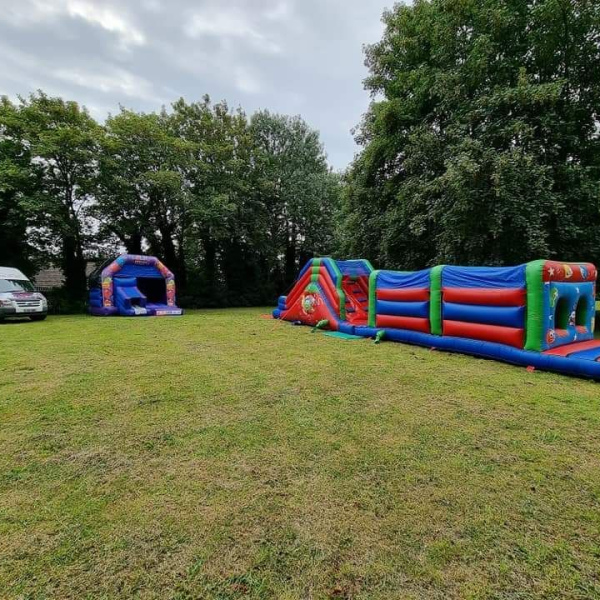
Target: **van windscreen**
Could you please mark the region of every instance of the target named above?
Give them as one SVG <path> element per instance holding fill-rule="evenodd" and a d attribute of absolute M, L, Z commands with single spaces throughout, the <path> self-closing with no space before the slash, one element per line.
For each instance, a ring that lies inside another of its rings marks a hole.
<path fill-rule="evenodd" d="M 0 279 L 0 293 L 15 292 L 33 292 L 34 288 L 31 282 L 27 280 L 4 279 Z"/>

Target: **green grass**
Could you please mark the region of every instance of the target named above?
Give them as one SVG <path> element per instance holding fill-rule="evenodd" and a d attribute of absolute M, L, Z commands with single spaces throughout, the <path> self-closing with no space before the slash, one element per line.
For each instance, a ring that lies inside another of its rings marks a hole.
<path fill-rule="evenodd" d="M 339 340 L 285 323 L 258 318 L 264 310 L 194 311 L 181 318 L 143 319 L 56 317 L 43 322 L 0 325 L 0 598 L 281 599 L 498 598 L 600 598 L 600 386 L 591 382 L 397 344 Z"/>

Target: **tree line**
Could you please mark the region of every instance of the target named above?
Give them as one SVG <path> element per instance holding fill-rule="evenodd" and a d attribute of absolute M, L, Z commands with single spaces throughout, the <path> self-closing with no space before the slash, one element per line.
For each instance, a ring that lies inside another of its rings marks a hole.
<path fill-rule="evenodd" d="M 177 101 L 168 112 L 144 114 L 123 110 L 100 125 L 78 104 L 39 93 L 17 103 L 0 101 L 0 263 L 21 265 L 26 271 L 51 260 L 62 265 L 70 292 L 78 298 L 85 292 L 84 261 L 119 251 L 156 253 L 178 275 L 179 289 L 197 305 L 253 304 L 271 301 L 292 282 L 300 264 L 315 254 L 368 258 L 382 268 L 418 269 L 435 264 L 506 265 L 538 258 L 600 261 L 600 3 L 593 0 L 416 0 L 410 5 L 398 4 L 383 14 L 383 39 L 366 48 L 367 88 L 373 98 L 355 136 L 362 149 L 343 176 L 330 172 L 318 134 L 302 120 L 261 111 L 249 116 L 222 103 Z"/>
<path fill-rule="evenodd" d="M 387 268 L 421 268 L 434 264 L 515 264 L 535 258 L 600 261 L 600 3 L 594 0 L 415 0 L 410 6 L 399 4 L 382 17 L 385 27 L 382 39 L 365 50 L 369 74 L 365 83 L 374 99 L 356 134 L 364 149 L 349 168 L 344 194 L 341 251 L 346 254 L 364 256 Z"/>
<path fill-rule="evenodd" d="M 63 270 L 67 297 L 75 303 L 83 301 L 86 289 L 86 261 L 107 258 L 124 250 L 130 253 L 147 253 L 159 256 L 177 276 L 179 294 L 185 304 L 204 306 L 258 304 L 270 302 L 293 281 L 299 264 L 311 256 L 331 251 L 334 234 L 334 216 L 340 196 L 340 177 L 329 169 L 319 135 L 301 119 L 261 111 L 249 116 L 241 109 L 231 110 L 225 102 L 212 103 L 208 97 L 192 104 L 180 99 L 168 110 L 146 114 L 123 109 L 100 124 L 76 103 L 39 92 L 15 103 L 4 97 L 0 102 L 0 264 L 15 266 L 32 275 L 41 266 L 52 263 Z"/>

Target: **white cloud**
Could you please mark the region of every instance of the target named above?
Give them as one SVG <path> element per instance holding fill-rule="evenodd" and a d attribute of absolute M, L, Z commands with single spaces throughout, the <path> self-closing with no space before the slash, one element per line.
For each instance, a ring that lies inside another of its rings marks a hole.
<path fill-rule="evenodd" d="M 114 94 L 123 95 L 132 98 L 137 98 L 149 101 L 161 102 L 164 100 L 156 95 L 151 84 L 146 80 L 120 68 L 112 68 L 104 73 L 96 73 L 75 68 L 69 69 L 62 68 L 53 72 L 53 76 L 62 81 L 107 94 Z"/>
<path fill-rule="evenodd" d="M 18 27 L 30 26 L 34 24 L 52 19 L 58 14 L 57 6 L 52 3 L 45 3 L 34 0 L 25 0 L 22 2 L 14 2 L 2 7 L 2 14 L 1 19 L 8 23 Z"/>
<path fill-rule="evenodd" d="M 20 27 L 31 27 L 46 22 L 55 22 L 65 16 L 78 20 L 82 20 L 91 25 L 99 27 L 116 35 L 123 47 L 144 45 L 146 41 L 144 33 L 129 20 L 124 12 L 110 6 L 88 0 L 23 0 L 19 2 L 13 2 L 2 8 L 0 19 Z"/>
<path fill-rule="evenodd" d="M 17 94 L 27 94 L 43 86 L 40 80 L 39 74 L 43 70 L 43 62 L 39 59 L 19 49 L 0 42 L 0 56 L 2 56 L 2 78 L 4 82 L 11 81 L 12 92 L 5 94 L 14 98 Z"/>
<path fill-rule="evenodd" d="M 48 93 L 72 99 L 88 106 L 96 118 L 101 119 L 124 103 L 135 110 L 153 111 L 181 96 L 193 102 L 207 93 L 215 99 L 227 99 L 232 106 L 241 105 L 250 113 L 260 107 L 287 114 L 301 114 L 313 126 L 321 129 L 322 137 L 333 164 L 342 168 L 352 157 L 355 147 L 349 130 L 358 123 L 370 100 L 361 83 L 366 74 L 361 46 L 381 36 L 380 16 L 385 5 L 392 6 L 393 0 L 169 0 L 0 0 L 0 89 L 14 98 L 40 88 Z"/>
<path fill-rule="evenodd" d="M 184 31 L 189 37 L 198 38 L 205 36 L 213 36 L 225 41 L 229 38 L 239 39 L 247 42 L 258 49 L 268 53 L 278 53 L 282 50 L 279 45 L 256 28 L 250 21 L 249 13 L 245 13 L 240 10 L 229 8 L 208 8 L 202 11 L 195 11 L 184 27 Z"/>
<path fill-rule="evenodd" d="M 158 13 L 162 11 L 164 7 L 160 2 L 160 0 L 142 0 L 142 8 L 150 12 L 154 13 Z"/>
<path fill-rule="evenodd" d="M 80 18 L 87 22 L 100 27 L 117 35 L 124 46 L 135 45 L 137 46 L 145 44 L 146 40 L 143 32 L 125 19 L 123 15 L 108 7 L 102 7 L 95 3 L 79 0 L 66 0 L 66 7 L 67 13 L 74 18 Z"/>
<path fill-rule="evenodd" d="M 275 4 L 275 6 L 268 8 L 264 13 L 265 19 L 272 21 L 287 21 L 291 18 L 293 6 L 291 2 L 285 0 L 281 0 Z"/>
<path fill-rule="evenodd" d="M 2 57 L 3 63 L 3 67 L 9 64 L 11 64 L 23 70 L 29 70 L 33 71 L 39 69 L 42 63 L 40 59 L 17 48 L 0 42 L 0 54 Z"/>

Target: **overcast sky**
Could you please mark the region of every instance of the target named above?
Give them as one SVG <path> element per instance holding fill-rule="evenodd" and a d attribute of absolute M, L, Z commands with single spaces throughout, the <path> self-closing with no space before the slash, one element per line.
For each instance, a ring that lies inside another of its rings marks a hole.
<path fill-rule="evenodd" d="M 320 131 L 331 164 L 336 168 L 345 168 L 357 150 L 350 132 L 368 106 L 369 98 L 361 85 L 366 73 L 361 45 L 378 40 L 382 34 L 381 13 L 392 1 L 383 0 L 0 0 L 0 93 L 14 98 L 40 88 L 48 93 L 79 101 L 99 120 L 118 111 L 118 106 L 152 112 L 182 96 L 189 101 L 200 99 L 206 92 L 215 100 L 225 99 L 233 106 L 241 105 L 248 113 L 260 108 L 288 114 L 299 114 Z"/>

